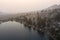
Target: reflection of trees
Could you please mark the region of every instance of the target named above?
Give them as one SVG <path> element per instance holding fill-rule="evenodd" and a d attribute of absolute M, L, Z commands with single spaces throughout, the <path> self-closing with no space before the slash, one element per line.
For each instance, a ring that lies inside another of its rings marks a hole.
<path fill-rule="evenodd" d="M 31 27 L 28 27 L 29 31 L 31 31 Z"/>

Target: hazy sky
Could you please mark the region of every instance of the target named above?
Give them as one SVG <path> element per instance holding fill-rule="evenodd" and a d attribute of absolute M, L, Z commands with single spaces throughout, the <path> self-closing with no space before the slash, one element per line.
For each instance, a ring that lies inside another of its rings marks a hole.
<path fill-rule="evenodd" d="M 34 11 L 43 9 L 55 4 L 60 4 L 60 0 L 0 0 L 0 11 L 5 12 L 15 13 L 16 11 L 16 13 L 19 12 L 23 12 Z"/>

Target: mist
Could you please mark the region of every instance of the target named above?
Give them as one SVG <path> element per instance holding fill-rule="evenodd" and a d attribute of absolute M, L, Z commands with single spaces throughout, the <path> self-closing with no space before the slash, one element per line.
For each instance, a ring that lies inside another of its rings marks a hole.
<path fill-rule="evenodd" d="M 16 13 L 27 12 L 40 10 L 44 9 L 51 6 L 55 4 L 60 4 L 60 0 L 0 0 L 0 12 L 12 13 Z"/>

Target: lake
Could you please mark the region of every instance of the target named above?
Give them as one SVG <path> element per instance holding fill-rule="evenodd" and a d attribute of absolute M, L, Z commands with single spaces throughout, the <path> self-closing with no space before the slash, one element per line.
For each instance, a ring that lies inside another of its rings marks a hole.
<path fill-rule="evenodd" d="M 42 34 L 43 33 L 38 32 L 35 30 L 34 30 L 31 28 L 26 27 L 22 24 L 18 22 L 12 21 L 7 21 L 9 22 L 4 22 L 0 24 L 0 40 L 49 40 L 48 35 L 46 33 Z"/>

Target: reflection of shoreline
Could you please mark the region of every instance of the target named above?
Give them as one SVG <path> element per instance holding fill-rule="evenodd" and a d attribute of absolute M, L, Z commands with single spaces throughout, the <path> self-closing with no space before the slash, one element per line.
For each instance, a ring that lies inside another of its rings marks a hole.
<path fill-rule="evenodd" d="M 28 25 L 21 21 L 15 21 L 21 23 L 21 24 L 25 24 L 23 25 L 28 28 L 30 31 L 32 26 L 28 24 Z M 6 21 L 0 21 L 0 24 L 6 22 L 11 21 L 13 20 L 10 20 Z M 44 33 L 39 30 L 37 30 L 33 28 L 33 30 L 36 30 L 38 32 Z"/>
<path fill-rule="evenodd" d="M 20 21 L 12 20 L 3 20 L 5 21 L 0 21 L 0 24 L 4 22 L 13 21 L 15 21 L 19 23 L 24 24 L 24 26 L 29 28 L 30 31 L 32 27 L 34 31 L 35 30 L 38 32 L 44 33 L 38 29 L 37 30 L 34 26 L 33 28 L 32 25 L 26 24 L 26 23 L 19 20 Z"/>
<path fill-rule="evenodd" d="M 0 24 L 4 22 L 9 22 L 7 21 L 0 21 Z"/>

